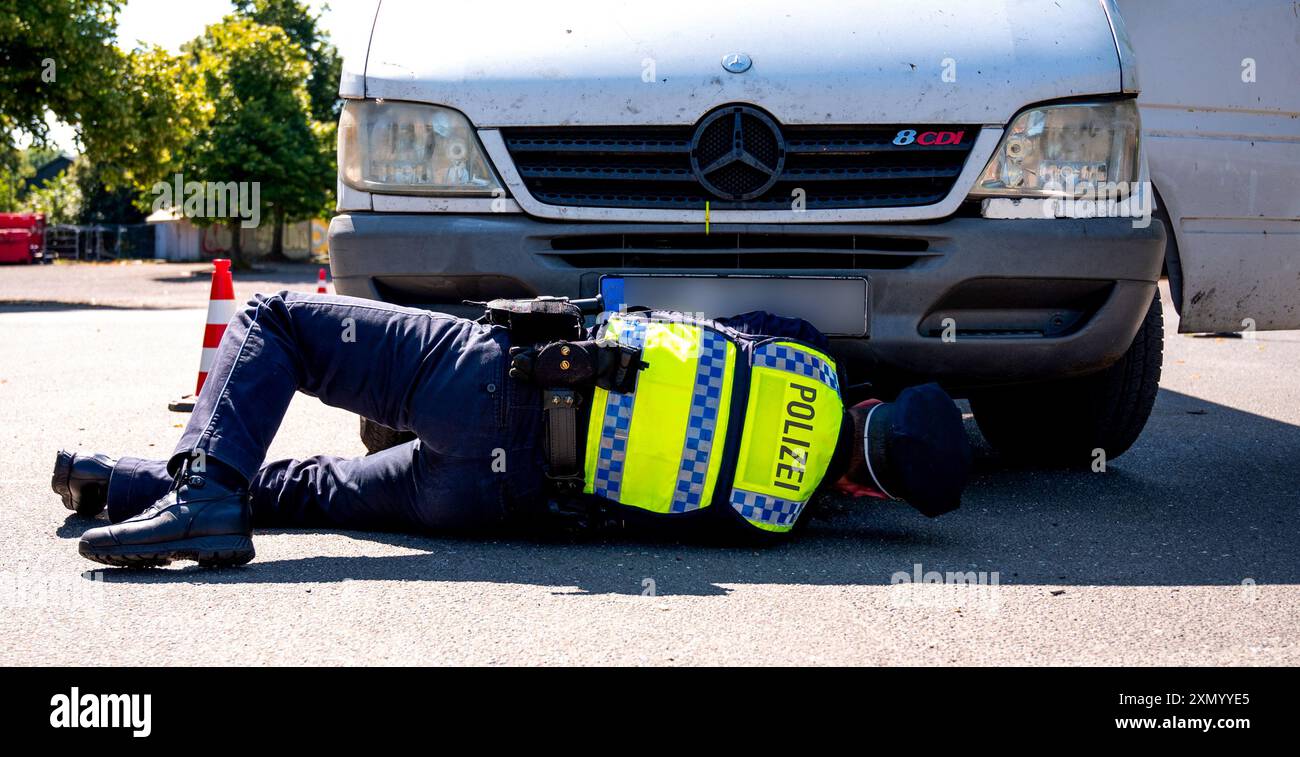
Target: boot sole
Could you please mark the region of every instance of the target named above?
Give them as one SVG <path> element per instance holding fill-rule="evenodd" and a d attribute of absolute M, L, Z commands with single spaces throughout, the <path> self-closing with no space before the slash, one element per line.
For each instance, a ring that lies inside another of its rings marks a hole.
<path fill-rule="evenodd" d="M 60 449 L 56 456 L 56 462 L 51 482 L 52 490 L 60 496 L 65 507 L 69 510 L 75 510 L 71 497 L 70 484 L 70 479 L 72 464 L 72 455 Z"/>
<path fill-rule="evenodd" d="M 230 567 L 246 564 L 256 556 L 251 537 L 244 536 L 210 536 L 149 545 L 122 545 L 111 547 L 96 548 L 84 543 L 79 543 L 79 553 L 90 560 L 111 566 L 131 568 L 145 568 L 166 566 L 175 560 L 196 560 L 200 567 Z"/>
<path fill-rule="evenodd" d="M 103 511 L 106 503 L 102 503 L 96 506 L 83 502 L 79 505 L 74 504 L 71 489 L 71 478 L 74 454 L 61 450 L 56 455 L 56 462 L 51 481 L 51 487 L 54 492 L 59 495 L 65 508 L 88 518 L 93 518 Z"/>

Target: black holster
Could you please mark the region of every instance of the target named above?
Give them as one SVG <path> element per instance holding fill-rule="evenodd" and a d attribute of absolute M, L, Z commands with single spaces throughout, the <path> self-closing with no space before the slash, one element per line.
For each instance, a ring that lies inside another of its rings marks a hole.
<path fill-rule="evenodd" d="M 512 345 L 528 346 L 559 340 L 579 340 L 585 337 L 584 317 L 582 307 L 566 298 L 548 297 L 540 297 L 531 299 L 499 299 L 488 302 L 466 302 L 486 307 L 480 322 L 504 327 L 509 331 Z"/>
<path fill-rule="evenodd" d="M 647 366 L 641 359 L 641 350 L 609 340 L 585 340 L 581 341 L 558 341 L 532 348 L 511 347 L 510 376 L 549 389 L 580 389 L 594 386 L 622 393 L 630 393 L 635 387 L 637 372 Z"/>
<path fill-rule="evenodd" d="M 509 376 L 514 380 L 529 382 L 543 389 L 543 403 L 546 419 L 546 439 L 547 477 L 561 493 L 580 493 L 583 482 L 579 444 L 578 411 L 593 386 L 624 393 L 634 391 L 637 371 L 647 366 L 641 359 L 641 350 L 609 340 L 585 339 L 584 306 L 600 307 L 601 299 L 574 302 L 564 298 L 543 297 L 530 300 L 495 300 L 488 302 L 481 322 L 507 327 L 511 340 Z"/>

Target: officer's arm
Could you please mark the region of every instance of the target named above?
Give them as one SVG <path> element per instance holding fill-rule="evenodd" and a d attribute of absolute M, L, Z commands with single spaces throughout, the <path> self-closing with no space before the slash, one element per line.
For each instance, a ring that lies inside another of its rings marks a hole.
<path fill-rule="evenodd" d="M 762 337 L 779 337 L 796 339 L 824 351 L 830 347 L 826 336 L 810 323 L 800 318 L 781 316 L 764 311 L 751 311 L 726 318 L 718 319 L 719 323 L 742 333 Z"/>

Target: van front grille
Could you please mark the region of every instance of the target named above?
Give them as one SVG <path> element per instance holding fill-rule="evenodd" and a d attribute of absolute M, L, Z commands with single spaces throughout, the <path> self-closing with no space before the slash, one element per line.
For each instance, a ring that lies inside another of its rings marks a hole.
<path fill-rule="evenodd" d="M 785 159 L 773 185 L 757 196 L 740 201 L 723 198 L 706 188 L 692 166 L 691 153 L 695 127 L 538 127 L 501 129 L 502 136 L 526 188 L 538 202 L 560 206 L 625 208 L 703 209 L 706 203 L 718 210 L 791 210 L 801 200 L 805 209 L 878 208 L 929 205 L 945 199 L 960 174 L 978 134 L 978 127 L 944 126 L 871 126 L 780 126 Z M 944 132 L 946 142 L 960 136 L 955 144 L 894 143 L 904 129 L 920 134 Z"/>

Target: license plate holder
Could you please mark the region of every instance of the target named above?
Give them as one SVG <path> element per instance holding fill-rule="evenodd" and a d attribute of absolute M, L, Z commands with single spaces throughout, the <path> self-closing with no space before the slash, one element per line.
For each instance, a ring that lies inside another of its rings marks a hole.
<path fill-rule="evenodd" d="M 869 333 L 868 280 L 864 277 L 841 277 L 709 274 L 604 274 L 598 284 L 607 310 L 640 305 L 656 309 L 681 311 L 711 318 L 721 318 L 753 310 L 765 310 L 776 315 L 801 317 L 829 336 L 867 337 Z"/>

